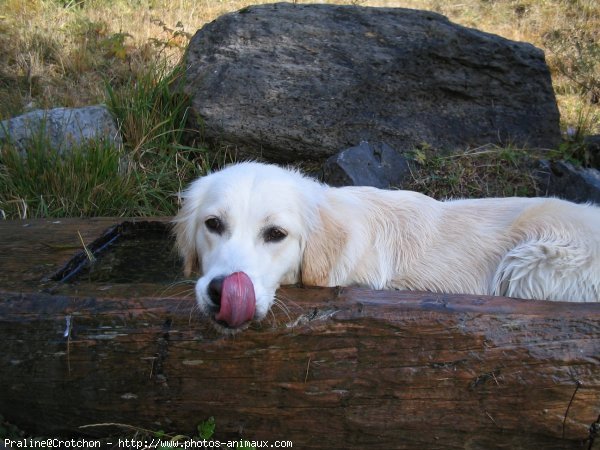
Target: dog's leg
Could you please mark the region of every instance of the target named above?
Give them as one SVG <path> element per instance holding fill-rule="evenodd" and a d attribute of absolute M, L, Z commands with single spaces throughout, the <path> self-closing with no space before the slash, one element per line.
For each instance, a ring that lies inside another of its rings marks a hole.
<path fill-rule="evenodd" d="M 560 300 L 577 302 L 600 301 L 600 275 L 598 271 L 598 262 L 594 260 L 590 250 L 580 243 L 561 239 L 546 238 L 525 241 L 513 248 L 503 257 L 495 274 L 492 289 L 494 295 L 532 299 L 551 300 Z"/>

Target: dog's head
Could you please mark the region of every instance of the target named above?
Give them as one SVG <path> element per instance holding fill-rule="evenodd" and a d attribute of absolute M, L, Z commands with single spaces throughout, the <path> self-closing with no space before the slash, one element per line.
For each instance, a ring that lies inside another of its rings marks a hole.
<path fill-rule="evenodd" d="M 295 171 L 270 165 L 248 162 L 233 165 L 195 181 L 183 194 L 183 206 L 174 221 L 177 246 L 183 259 L 185 275 L 189 276 L 196 271 L 201 274 L 195 288 L 198 305 L 202 311 L 225 329 L 235 330 L 243 327 L 252 320 L 259 320 L 265 317 L 274 301 L 275 291 L 282 284 L 291 284 L 300 281 L 301 262 L 309 231 L 318 219 L 316 202 L 323 186 Z"/>

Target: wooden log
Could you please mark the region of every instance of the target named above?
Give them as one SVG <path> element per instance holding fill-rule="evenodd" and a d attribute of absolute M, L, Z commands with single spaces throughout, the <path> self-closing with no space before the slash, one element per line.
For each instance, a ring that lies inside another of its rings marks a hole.
<path fill-rule="evenodd" d="M 219 439 L 245 438 L 292 441 L 295 448 L 311 449 L 334 448 L 358 449 L 371 448 L 589 448 L 590 427 L 600 415 L 600 305 L 518 300 L 507 298 L 341 288 L 336 289 L 287 287 L 277 292 L 284 305 L 263 322 L 235 336 L 221 336 L 194 311 L 194 300 L 189 296 L 149 296 L 147 292 L 163 292 L 163 286 L 116 286 L 100 285 L 51 286 L 48 277 L 33 278 L 27 264 L 13 261 L 4 251 L 0 257 L 0 273 L 14 277 L 10 283 L 0 284 L 0 412 L 10 421 L 40 436 L 93 435 L 107 430 L 79 427 L 108 421 L 191 434 L 199 422 L 213 415 Z M 41 231 L 50 225 L 37 221 L 29 227 L 0 223 L 0 246 L 37 249 L 46 269 L 34 273 L 54 273 L 67 259 L 53 256 L 59 243 L 73 237 L 63 229 L 64 239 Z M 75 221 L 64 225 L 89 237 L 100 232 L 101 225 Z M 22 232 L 11 239 L 1 232 L 10 229 Z M 39 243 L 52 238 L 53 248 Z"/>

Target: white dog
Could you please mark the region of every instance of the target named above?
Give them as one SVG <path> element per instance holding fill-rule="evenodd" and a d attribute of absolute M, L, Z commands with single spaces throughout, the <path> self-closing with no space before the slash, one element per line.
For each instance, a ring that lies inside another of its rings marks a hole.
<path fill-rule="evenodd" d="M 197 299 L 201 310 L 226 328 L 236 329 L 254 319 L 262 320 L 273 303 L 276 289 L 281 285 L 301 282 L 308 285 L 333 286 L 363 285 L 375 289 L 409 289 L 451 293 L 486 294 L 524 298 L 581 302 L 600 301 L 600 208 L 549 198 L 509 198 L 439 201 L 415 192 L 358 187 L 331 188 L 294 171 L 271 165 L 250 162 L 233 165 L 195 181 L 183 195 L 183 205 L 175 220 L 177 246 L 183 258 L 186 276 L 197 270 L 203 274 L 196 284 Z"/>

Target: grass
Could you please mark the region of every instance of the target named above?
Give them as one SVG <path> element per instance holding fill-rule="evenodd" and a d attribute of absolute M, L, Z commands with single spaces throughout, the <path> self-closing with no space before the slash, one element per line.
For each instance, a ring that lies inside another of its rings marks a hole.
<path fill-rule="evenodd" d="M 124 138 L 124 147 L 116 150 L 98 142 L 69 156 L 56 157 L 40 137 L 29 151 L 27 158 L 18 159 L 15 150 L 5 145 L 0 151 L 0 215 L 8 218 L 107 215 L 131 216 L 172 215 L 177 207 L 176 193 L 192 178 L 203 172 L 210 165 L 200 139 L 184 141 L 188 100 L 170 89 L 180 75 L 176 68 L 193 33 L 203 25 L 224 13 L 245 7 L 254 2 L 246 0 L 1 0 L 0 8 L 0 119 L 8 118 L 34 108 L 66 107 L 106 103 L 116 116 Z M 347 0 L 365 6 L 398 6 L 433 10 L 446 15 L 455 22 L 516 40 L 531 42 L 545 51 L 561 113 L 561 127 L 571 141 L 559 149 L 561 154 L 583 163 L 588 159 L 580 142 L 585 134 L 600 134 L 600 7 L 595 0 L 468 0 L 452 3 L 435 0 Z M 536 192 L 527 173 L 527 149 L 508 149 L 468 150 L 456 157 L 444 159 L 421 149 L 425 164 L 416 167 L 411 187 L 437 197 L 500 195 L 532 195 Z"/>
<path fill-rule="evenodd" d="M 4 217 L 16 217 L 149 216 L 160 214 L 173 215 L 177 208 L 176 194 L 188 180 L 205 169 L 204 149 L 181 145 L 187 117 L 187 100 L 179 94 L 171 93 L 169 88 L 180 76 L 179 71 L 153 68 L 124 83 L 118 91 L 107 84 L 107 103 L 116 118 L 125 140 L 124 148 L 117 148 L 103 141 L 96 142 L 63 154 L 52 149 L 41 129 L 24 156 L 9 144 L 0 149 L 0 212 Z"/>
<path fill-rule="evenodd" d="M 549 153 L 533 155 L 530 150 L 507 147 L 502 148 L 489 145 L 448 156 L 438 154 L 429 148 L 418 149 L 413 152 L 413 158 L 416 163 L 412 172 L 412 179 L 403 188 L 425 193 L 435 198 L 441 199 L 465 197 L 474 198 L 490 197 L 533 196 L 540 194 L 537 189 L 536 182 L 531 173 L 531 168 L 537 158 L 554 156 Z"/>
<path fill-rule="evenodd" d="M 10 217 L 61 217 L 85 215 L 93 215 L 95 210 L 103 210 L 110 214 L 116 212 L 112 210 L 111 204 L 124 204 L 123 192 L 132 189 L 132 177 L 128 174 L 121 174 L 120 167 L 122 154 L 107 145 L 100 143 L 76 151 L 64 157 L 54 152 L 48 152 L 43 140 L 39 140 L 27 153 L 24 159 L 16 149 L 7 146 L 2 153 L 2 170 L 0 180 L 3 186 L 0 202 L 4 214 Z M 129 206 L 125 206 L 125 211 L 130 210 Z"/>

